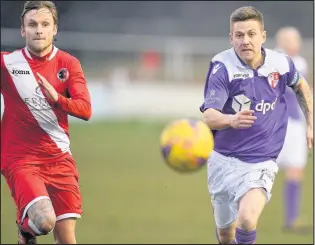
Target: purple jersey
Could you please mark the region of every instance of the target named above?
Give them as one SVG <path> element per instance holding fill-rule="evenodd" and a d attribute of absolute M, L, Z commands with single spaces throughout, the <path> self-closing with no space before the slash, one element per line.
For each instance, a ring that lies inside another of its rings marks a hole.
<path fill-rule="evenodd" d="M 219 110 L 225 114 L 235 114 L 237 111 L 250 109 L 255 111 L 254 115 L 258 118 L 250 128 L 246 129 L 235 129 L 231 127 L 220 130 L 214 131 L 215 145 L 214 150 L 226 156 L 234 157 L 246 162 L 255 163 L 276 159 L 281 151 L 285 137 L 288 119 L 288 105 L 285 95 L 287 86 L 294 87 L 298 83 L 300 76 L 293 62 L 289 57 L 282 53 L 267 49 L 262 49 L 265 55 L 264 64 L 255 70 L 244 64 L 238 57 L 233 48 L 218 54 L 212 59 L 207 77 L 204 94 L 204 102 L 199 109 L 203 112 L 210 107 Z"/>

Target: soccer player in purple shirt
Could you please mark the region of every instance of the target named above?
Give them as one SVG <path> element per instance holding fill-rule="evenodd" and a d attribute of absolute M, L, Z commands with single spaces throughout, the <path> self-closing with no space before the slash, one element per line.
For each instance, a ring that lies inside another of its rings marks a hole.
<path fill-rule="evenodd" d="M 243 7 L 234 11 L 230 18 L 230 40 L 233 47 L 218 54 L 212 59 L 207 77 L 204 94 L 204 102 L 199 109 L 203 112 L 203 121 L 214 131 L 215 147 L 208 160 L 208 186 L 212 203 L 217 235 L 220 244 L 251 244 L 256 242 L 256 228 L 260 214 L 271 196 L 271 191 L 278 168 L 276 161 L 284 142 L 288 119 L 288 104 L 285 95 L 286 90 L 290 87 L 294 90 L 297 98 L 306 118 L 307 126 L 306 135 L 309 148 L 313 146 L 313 100 L 311 90 L 301 74 L 297 70 L 291 58 L 282 53 L 263 48 L 262 46 L 266 39 L 263 16 L 258 10 L 252 7 Z"/>
<path fill-rule="evenodd" d="M 279 167 L 285 169 L 285 182 L 283 190 L 285 218 L 284 222 L 284 226 L 287 231 L 304 232 L 312 231 L 314 228 L 301 225 L 298 219 L 299 216 L 301 196 L 301 184 L 303 176 L 303 171 L 307 163 L 307 157 L 308 153 L 307 148 L 307 144 L 304 133 L 306 125 L 303 117 L 303 113 L 299 107 L 296 97 L 292 89 L 287 89 L 285 95 L 289 105 L 288 109 L 289 117 L 286 135 L 283 147 L 277 160 Z M 308 69 L 306 60 L 301 56 L 299 54 L 302 42 L 302 38 L 298 30 L 293 27 L 282 27 L 276 34 L 276 49 L 285 53 L 290 56 L 297 69 L 303 77 L 307 78 Z"/>

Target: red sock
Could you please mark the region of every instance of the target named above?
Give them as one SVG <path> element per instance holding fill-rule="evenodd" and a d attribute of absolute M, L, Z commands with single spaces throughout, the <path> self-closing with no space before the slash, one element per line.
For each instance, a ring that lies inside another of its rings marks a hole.
<path fill-rule="evenodd" d="M 25 232 L 29 233 L 34 236 L 36 236 L 41 235 L 37 233 L 38 231 L 38 229 L 33 225 L 35 227 L 34 231 L 32 227 L 31 228 L 32 224 L 33 224 L 31 220 L 29 220 L 29 217 L 26 217 L 23 221 L 22 225 L 21 223 L 21 228 L 23 232 Z M 31 226 L 29 224 L 31 223 Z"/>

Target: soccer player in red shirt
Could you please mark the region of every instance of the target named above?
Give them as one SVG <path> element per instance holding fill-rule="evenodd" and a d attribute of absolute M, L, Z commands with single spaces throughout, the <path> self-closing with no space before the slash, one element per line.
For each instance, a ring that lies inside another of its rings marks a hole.
<path fill-rule="evenodd" d="M 5 105 L 1 128 L 1 171 L 6 180 L 17 208 L 17 221 L 19 233 L 18 244 L 37 244 L 36 236 L 45 235 L 53 231 L 55 243 L 68 244 L 76 243 L 75 232 L 76 219 L 81 217 L 81 197 L 78 182 L 78 173 L 75 161 L 71 153 L 68 129 L 68 114 L 87 121 L 91 116 L 91 102 L 85 78 L 80 63 L 76 58 L 54 46 L 53 39 L 57 32 L 58 17 L 56 7 L 52 1 L 29 1 L 25 3 L 23 12 L 21 16 L 21 33 L 26 41 L 26 47 L 11 53 L 1 51 L 1 92 L 3 96 Z"/>

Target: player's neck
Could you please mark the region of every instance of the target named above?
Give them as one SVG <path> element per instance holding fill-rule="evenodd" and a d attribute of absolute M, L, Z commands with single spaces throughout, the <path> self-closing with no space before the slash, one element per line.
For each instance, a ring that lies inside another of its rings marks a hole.
<path fill-rule="evenodd" d="M 27 46 L 27 48 L 30 54 L 36 58 L 40 59 L 45 57 L 49 55 L 49 53 L 50 55 L 53 49 L 53 45 L 51 45 L 44 50 L 40 52 L 36 52 L 31 49 Z"/>
<path fill-rule="evenodd" d="M 247 65 L 253 69 L 256 69 L 262 65 L 263 65 L 264 59 L 264 55 L 261 51 L 260 54 L 252 60 L 244 63 L 248 64 Z"/>

